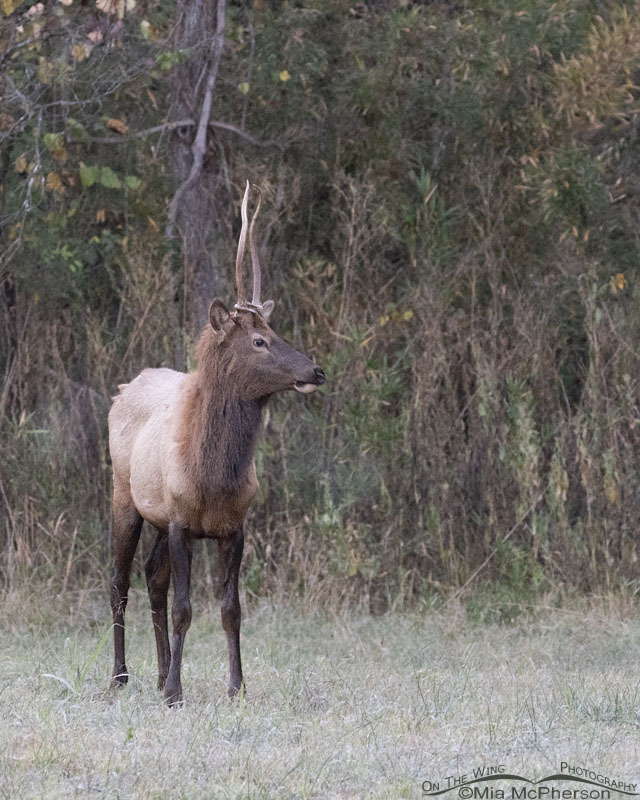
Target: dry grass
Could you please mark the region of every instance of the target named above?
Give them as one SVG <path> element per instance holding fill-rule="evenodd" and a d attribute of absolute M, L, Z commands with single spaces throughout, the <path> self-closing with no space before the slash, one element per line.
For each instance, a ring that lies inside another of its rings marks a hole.
<path fill-rule="evenodd" d="M 180 710 L 166 710 L 155 688 L 154 648 L 143 595 L 136 591 L 131 606 L 128 662 L 134 676 L 125 692 L 107 690 L 111 651 L 106 603 L 95 599 L 80 616 L 72 610 L 63 623 L 49 627 L 50 619 L 26 624 L 5 606 L 1 673 L 0 793 L 1 797 L 244 798 L 420 797 L 422 781 L 465 772 L 484 764 L 505 764 L 511 772 L 540 777 L 559 767 L 560 760 L 593 766 L 608 774 L 635 781 L 640 760 L 640 683 L 637 658 L 640 624 L 619 614 L 550 611 L 512 627 L 470 625 L 461 611 L 375 618 L 353 615 L 333 619 L 304 617 L 289 608 L 259 607 L 245 619 L 243 648 L 249 695 L 234 704 L 225 698 L 226 650 L 217 615 L 198 608 L 187 642 L 184 676 L 186 705 Z"/>

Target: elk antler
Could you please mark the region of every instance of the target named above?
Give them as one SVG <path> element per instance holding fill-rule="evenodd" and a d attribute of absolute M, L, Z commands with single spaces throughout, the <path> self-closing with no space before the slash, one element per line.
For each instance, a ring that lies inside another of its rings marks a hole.
<path fill-rule="evenodd" d="M 249 237 L 253 276 L 253 297 L 250 303 L 245 299 L 244 291 L 242 269 L 247 233 L 247 208 L 250 185 L 247 180 L 241 211 L 242 217 L 242 226 L 236 260 L 236 278 L 238 294 L 238 301 L 235 305 L 236 310 L 243 310 L 263 314 L 263 306 L 260 300 L 261 284 L 261 272 L 258 254 L 253 235 L 255 221 L 261 208 L 262 196 L 260 188 L 254 185 L 259 194 L 258 203 L 249 227 Z"/>
<path fill-rule="evenodd" d="M 242 264 L 244 257 L 248 221 L 247 212 L 247 208 L 250 185 L 248 179 L 241 208 L 242 226 L 240 235 L 236 260 L 236 279 L 238 299 L 237 307 L 246 305 L 246 301 L 244 292 L 242 268 Z"/>
<path fill-rule="evenodd" d="M 260 298 L 261 288 L 261 272 L 258 254 L 253 235 L 254 225 L 259 213 L 261 207 L 262 195 L 260 188 L 254 185 L 258 193 L 258 204 L 253 216 L 249 230 L 250 251 L 252 264 L 253 278 L 253 290 L 252 305 L 262 309 Z"/>

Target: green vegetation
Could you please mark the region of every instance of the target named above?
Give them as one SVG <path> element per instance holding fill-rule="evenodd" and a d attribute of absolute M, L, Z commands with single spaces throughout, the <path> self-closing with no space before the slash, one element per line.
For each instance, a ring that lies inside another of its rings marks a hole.
<path fill-rule="evenodd" d="M 111 394 L 145 366 L 189 367 L 207 303 L 217 293 L 229 299 L 242 186 L 247 176 L 264 191 L 261 233 L 267 295 L 277 299 L 274 327 L 318 360 L 329 376 L 319 396 L 279 398 L 271 405 L 257 459 L 262 491 L 250 515 L 244 570 L 252 594 L 279 591 L 340 606 L 368 599 L 372 611 L 436 600 L 468 583 L 494 582 L 508 619 L 515 599 L 527 606 L 547 591 L 637 593 L 640 504 L 639 259 L 638 129 L 640 57 L 640 12 L 636 2 L 515 0 L 438 2 L 313 0 L 229 5 L 202 172 L 171 212 L 171 201 L 186 178 L 207 75 L 214 60 L 215 2 L 194 27 L 184 23 L 197 4 L 115 0 L 36 3 L 2 0 L 0 23 L 3 107 L 0 116 L 0 316 L 0 441 L 1 575 L 6 591 L 40 581 L 56 592 L 103 583 L 109 554 L 109 467 L 104 427 Z M 202 582 L 212 574 L 208 559 L 199 559 Z"/>

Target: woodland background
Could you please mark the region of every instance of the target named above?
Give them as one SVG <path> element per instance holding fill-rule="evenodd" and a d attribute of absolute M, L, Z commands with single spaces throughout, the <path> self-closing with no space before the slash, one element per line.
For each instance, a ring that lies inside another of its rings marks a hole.
<path fill-rule="evenodd" d="M 274 328 L 326 368 L 325 388 L 311 397 L 281 396 L 270 404 L 257 457 L 261 491 L 248 520 L 243 583 L 250 598 L 281 590 L 310 602 L 368 602 L 372 611 L 450 597 L 472 584 L 471 608 L 490 592 L 494 614 L 506 619 L 543 594 L 637 592 L 640 503 L 640 309 L 638 220 L 640 208 L 640 3 L 589 0 L 394 0 L 218 1 L 49 0 L 43 3 L 0 0 L 0 391 L 0 575 L 5 591 L 42 585 L 59 594 L 108 583 L 110 542 L 110 475 L 105 422 L 112 393 L 145 366 L 192 367 L 195 342 L 213 296 L 234 299 L 232 273 L 239 226 L 239 206 L 246 177 L 263 188 L 260 240 L 266 297 L 275 297 Z M 214 552 L 196 560 L 199 580 L 212 584 Z"/>

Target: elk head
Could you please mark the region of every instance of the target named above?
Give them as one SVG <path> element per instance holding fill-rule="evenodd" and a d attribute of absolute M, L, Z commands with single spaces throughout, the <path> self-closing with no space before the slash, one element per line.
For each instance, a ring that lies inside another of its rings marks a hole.
<path fill-rule="evenodd" d="M 247 207 L 250 187 L 247 181 L 242 207 L 242 226 L 236 260 L 236 278 L 238 299 L 233 311 L 229 311 L 221 299 L 215 299 L 210 306 L 209 320 L 219 345 L 220 359 L 228 373 L 232 368 L 237 387 L 244 397 L 257 399 L 265 398 L 275 393 L 291 389 L 303 393 L 310 393 L 325 382 L 325 373 L 309 359 L 289 345 L 273 331 L 268 322 L 274 307 L 274 300 L 261 301 L 261 272 L 257 249 L 254 238 L 254 227 L 261 205 L 260 189 L 258 204 L 248 227 Z M 245 298 L 242 267 L 248 229 L 253 276 L 253 300 L 249 303 Z"/>

